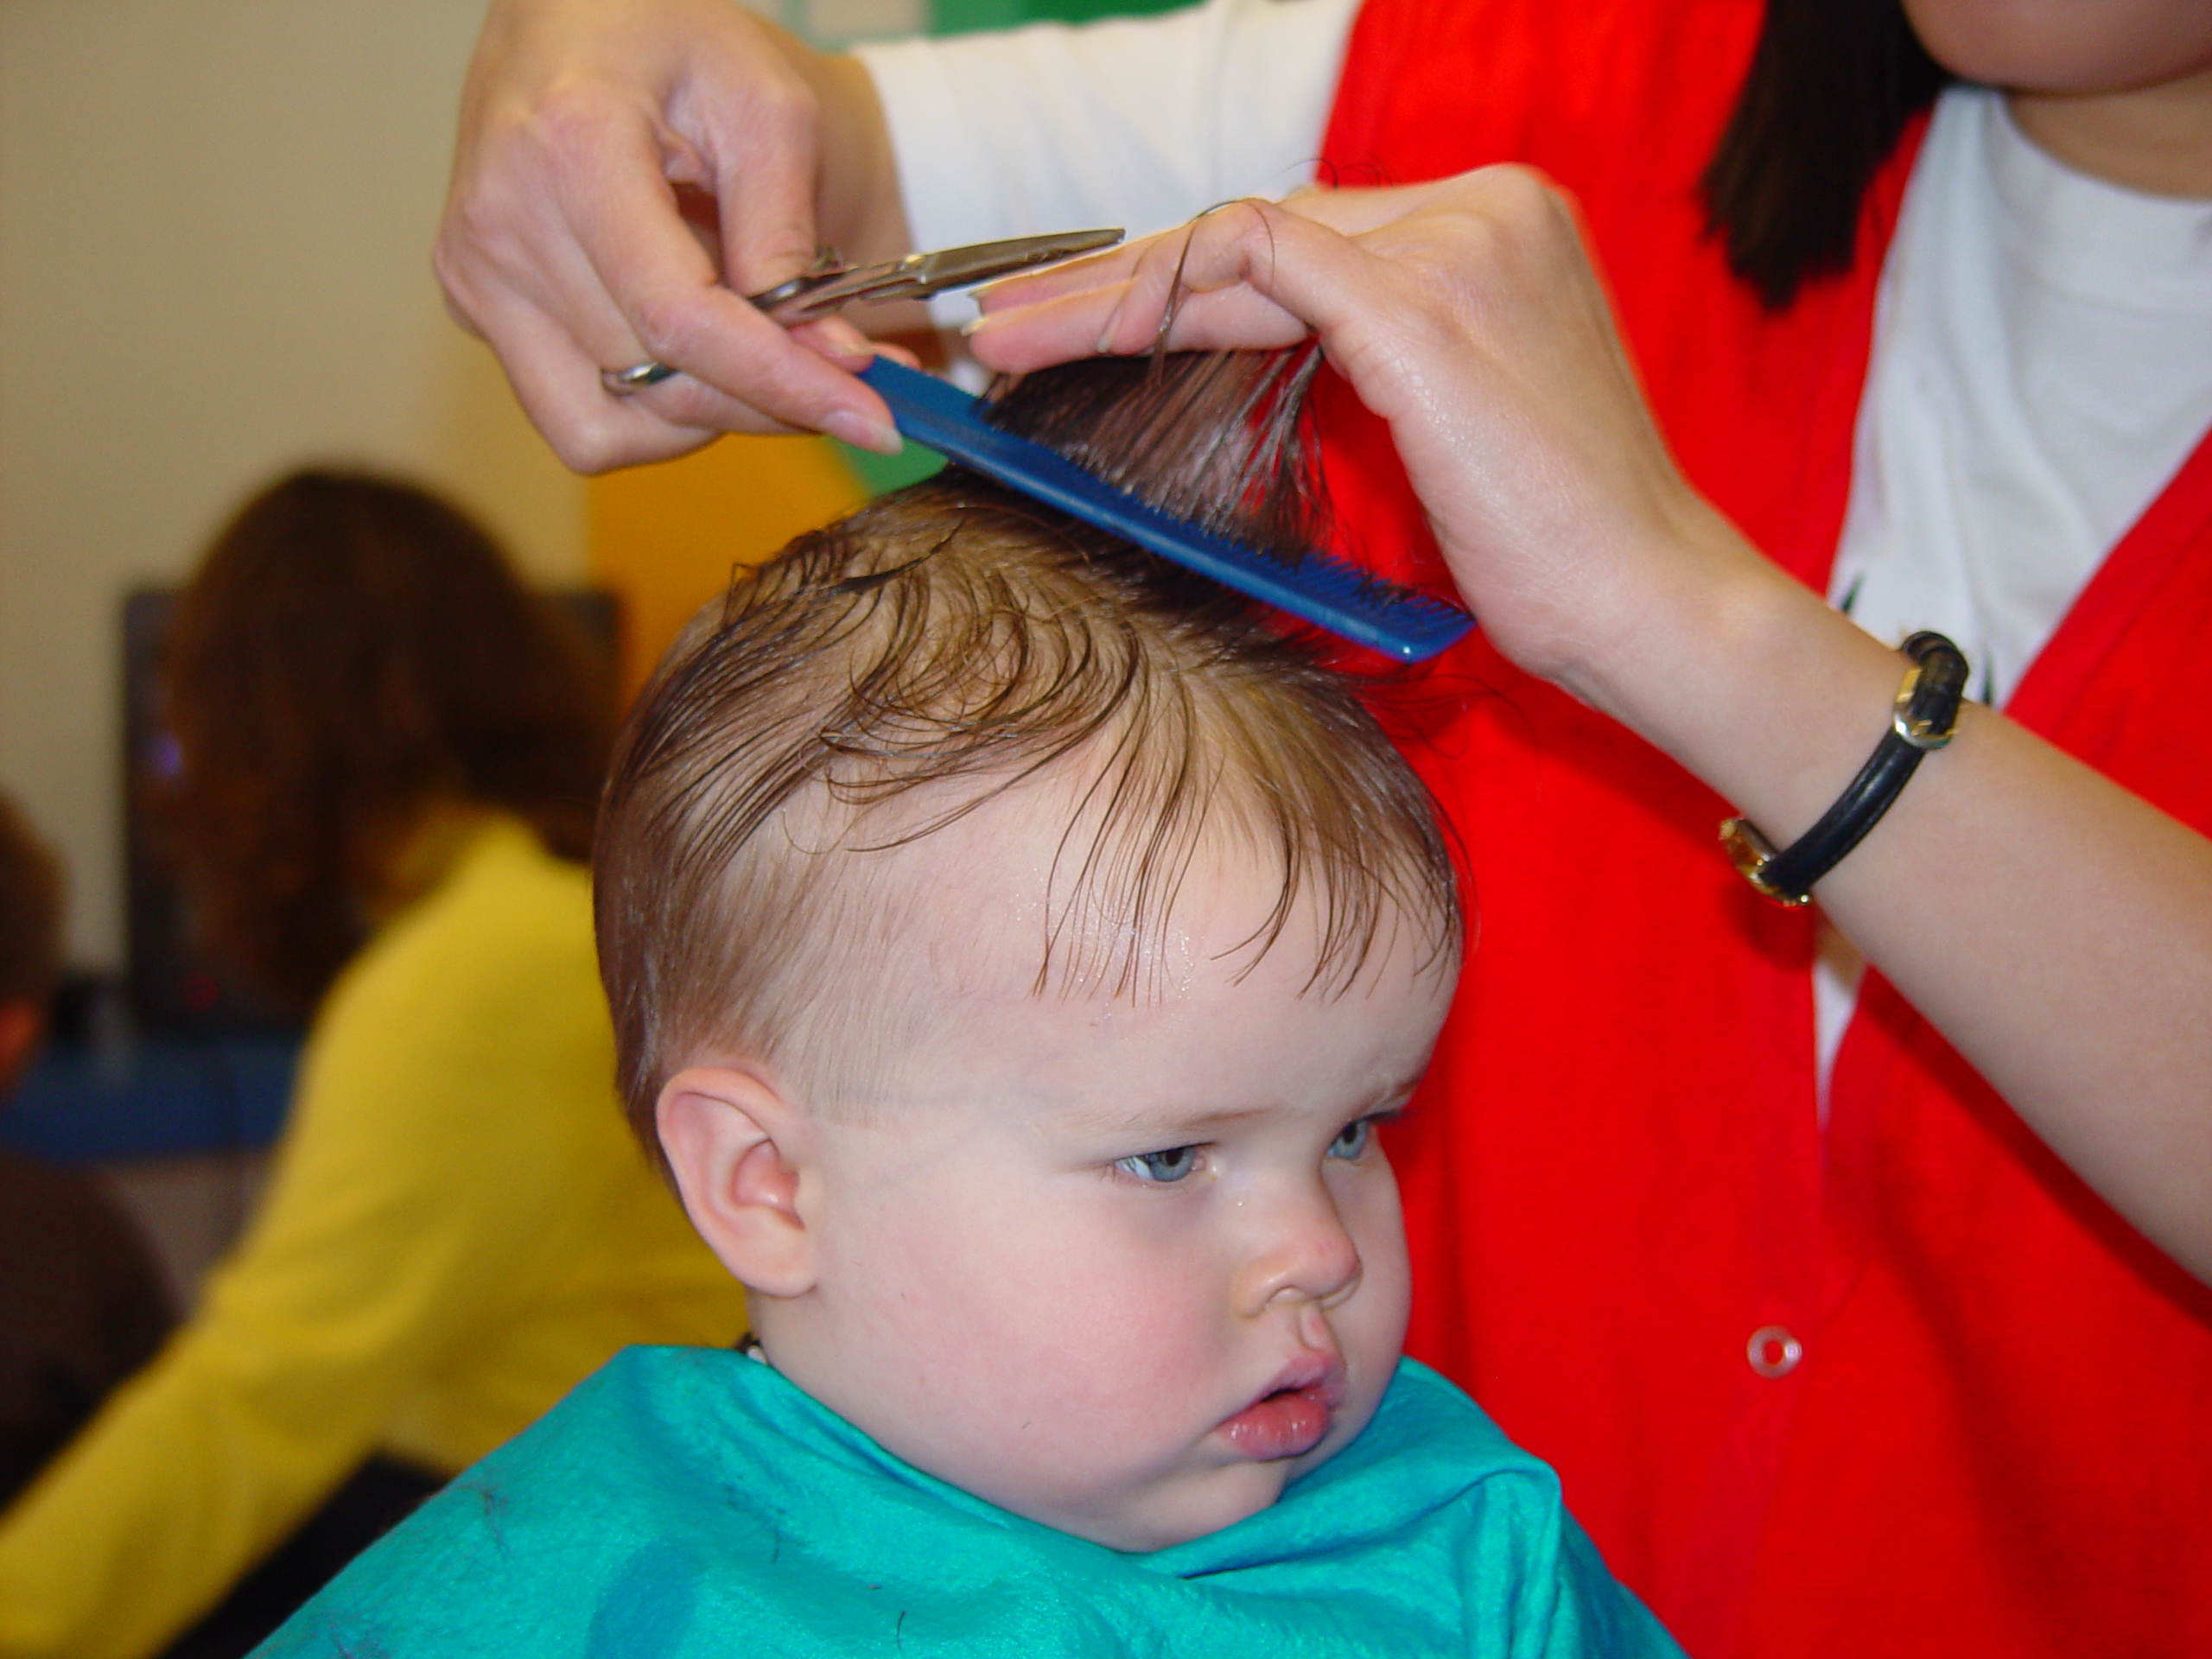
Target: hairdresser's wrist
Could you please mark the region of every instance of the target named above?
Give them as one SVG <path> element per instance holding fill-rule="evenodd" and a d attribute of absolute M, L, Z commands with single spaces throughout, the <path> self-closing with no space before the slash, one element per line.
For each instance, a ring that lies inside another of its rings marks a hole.
<path fill-rule="evenodd" d="M 1769 582 L 1780 575 L 1710 506 L 1686 488 L 1641 502 L 1638 512 L 1603 514 L 1577 502 L 1508 538 L 1529 549 L 1522 557 L 1503 557 L 1458 545 L 1447 521 L 1438 524 L 1447 563 L 1495 647 L 1522 670 L 1553 683 L 1663 747 L 1677 711 L 1680 673 L 1688 645 L 1718 626 L 1759 631 L 1757 617 L 1770 604 Z"/>
<path fill-rule="evenodd" d="M 1895 655 L 1759 553 L 1718 514 L 1700 504 L 1700 513 L 1675 520 L 1662 550 L 1612 559 L 1613 580 L 1592 584 L 1586 628 L 1550 678 L 1578 698 L 1623 721 L 1777 836 L 1790 839 L 1817 819 L 1859 766 L 1887 716 L 1898 672 Z"/>

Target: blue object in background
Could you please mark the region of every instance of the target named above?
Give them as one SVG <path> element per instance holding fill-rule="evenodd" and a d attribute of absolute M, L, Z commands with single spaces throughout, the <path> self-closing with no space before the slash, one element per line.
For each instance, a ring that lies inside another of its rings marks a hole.
<path fill-rule="evenodd" d="M 201 1040 L 156 1040 L 111 1046 L 70 1046 L 49 1050 L 0 1109 L 0 1145 L 55 1165 L 82 1166 L 157 1157 L 260 1149 L 272 1144 L 282 1128 L 301 1051 L 295 1038 L 241 1037 Z"/>

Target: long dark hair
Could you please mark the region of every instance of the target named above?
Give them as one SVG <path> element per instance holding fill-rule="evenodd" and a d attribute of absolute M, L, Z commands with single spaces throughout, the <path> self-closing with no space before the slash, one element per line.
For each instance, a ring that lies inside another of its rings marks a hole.
<path fill-rule="evenodd" d="M 349 472 L 307 470 L 285 478 L 251 500 L 213 544 L 179 606 L 163 656 L 164 716 L 183 758 L 180 775 L 155 802 L 204 949 L 287 1006 L 308 1008 L 366 936 L 366 908 L 383 894 L 394 857 L 431 805 L 447 800 L 499 807 L 526 820 L 555 854 L 584 858 L 613 719 L 610 690 L 580 639 L 517 579 L 488 534 L 454 507 L 408 484 Z"/>
<path fill-rule="evenodd" d="M 1923 48 L 1898 0 L 1770 0 L 1751 68 L 1728 124 L 1700 181 L 1710 229 L 1724 243 L 1730 268 L 1773 309 L 1786 308 L 1806 281 L 1847 270 L 1853 262 L 1865 192 L 1913 116 L 1929 106 L 1949 76 Z"/>

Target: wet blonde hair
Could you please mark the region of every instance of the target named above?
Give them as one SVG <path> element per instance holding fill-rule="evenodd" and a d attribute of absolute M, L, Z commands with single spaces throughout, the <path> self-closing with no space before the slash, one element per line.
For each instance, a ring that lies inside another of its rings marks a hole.
<path fill-rule="evenodd" d="M 1455 967 L 1461 930 L 1454 869 L 1427 796 L 1347 680 L 1237 597 L 1096 530 L 954 469 L 799 538 L 698 616 L 658 669 L 619 740 L 594 855 L 601 967 L 615 1018 L 620 1086 L 635 1128 L 652 1148 L 656 1100 L 671 1074 L 703 1052 L 739 1052 L 804 1077 L 817 1100 L 865 1094 L 871 1068 L 911 1014 L 910 942 L 922 905 L 899 853 L 1031 782 L 1065 783 L 1070 808 L 1053 850 L 1037 934 L 1035 995 L 1144 998 L 1182 885 L 1201 850 L 1228 847 L 1274 869 L 1277 896 L 1243 947 L 1256 962 L 1306 906 L 1316 941 L 1307 992 L 1339 995 L 1402 927 L 1415 933 L 1425 969 Z"/>

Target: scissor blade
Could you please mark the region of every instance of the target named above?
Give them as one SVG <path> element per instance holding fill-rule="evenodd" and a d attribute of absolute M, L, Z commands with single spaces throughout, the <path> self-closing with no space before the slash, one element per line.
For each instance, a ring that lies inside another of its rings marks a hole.
<path fill-rule="evenodd" d="M 914 297 L 924 297 L 1112 246 L 1122 241 L 1124 232 L 1121 228 L 1103 228 L 1019 238 L 918 254 L 908 292 Z"/>
<path fill-rule="evenodd" d="M 1116 245 L 1124 234 L 1119 228 L 1052 233 L 908 255 L 897 260 L 857 268 L 837 267 L 816 271 L 747 297 L 772 318 L 788 326 L 835 312 L 850 302 L 925 299 L 942 292 Z"/>

